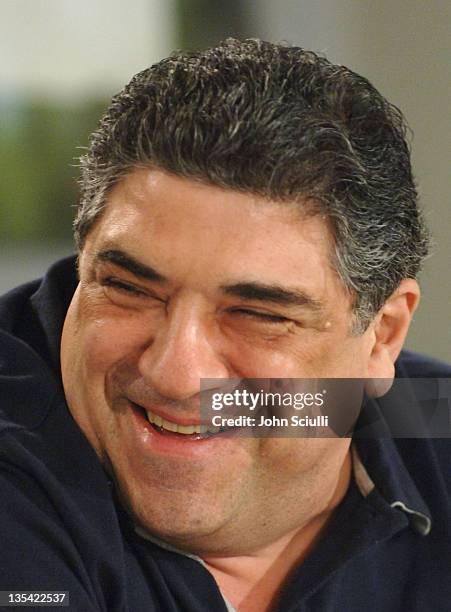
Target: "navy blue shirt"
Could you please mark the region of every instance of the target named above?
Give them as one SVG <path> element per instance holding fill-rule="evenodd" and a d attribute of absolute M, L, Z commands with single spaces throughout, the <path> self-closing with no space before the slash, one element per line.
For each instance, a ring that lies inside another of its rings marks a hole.
<path fill-rule="evenodd" d="M 199 561 L 169 550 L 140 536 L 116 497 L 114 486 L 68 410 L 61 384 L 59 364 L 59 342 L 65 314 L 77 282 L 73 258 L 55 264 L 44 279 L 13 290 L 0 301 L 0 591 L 70 591 L 70 610 L 116 612 L 226 612 L 226 605 L 213 577 Z M 415 612 L 451 610 L 451 440 L 441 439 L 394 439 L 387 437 L 372 439 L 355 437 L 354 445 L 371 488 L 364 494 L 354 479 L 317 546 L 285 582 L 277 606 L 277 611 Z M 450 366 L 410 353 L 403 353 L 397 364 L 397 376 L 424 377 L 451 377 Z"/>

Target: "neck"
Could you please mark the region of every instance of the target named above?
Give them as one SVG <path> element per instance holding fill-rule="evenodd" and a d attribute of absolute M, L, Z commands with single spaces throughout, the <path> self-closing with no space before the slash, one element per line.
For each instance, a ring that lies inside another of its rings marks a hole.
<path fill-rule="evenodd" d="M 275 602 L 285 581 L 292 571 L 304 560 L 320 539 L 325 531 L 335 509 L 343 498 L 349 485 L 351 474 L 351 459 L 348 453 L 342 467 L 333 495 L 322 509 L 312 514 L 311 518 L 300 527 L 262 548 L 239 556 L 216 557 L 204 557 L 204 562 L 214 577 L 221 591 L 234 606 L 238 612 L 268 612 Z"/>

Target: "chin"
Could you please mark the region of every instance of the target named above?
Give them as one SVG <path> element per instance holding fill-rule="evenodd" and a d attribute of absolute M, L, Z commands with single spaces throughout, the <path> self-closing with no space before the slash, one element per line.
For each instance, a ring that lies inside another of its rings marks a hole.
<path fill-rule="evenodd" d="M 154 490 L 145 494 L 130 495 L 125 491 L 119 490 L 119 497 L 123 505 L 134 520 L 135 524 L 152 536 L 167 541 L 175 546 L 205 538 L 216 532 L 227 520 L 222 509 L 227 508 L 227 504 L 223 505 L 216 500 L 208 499 L 202 496 L 179 492 L 160 491 Z"/>

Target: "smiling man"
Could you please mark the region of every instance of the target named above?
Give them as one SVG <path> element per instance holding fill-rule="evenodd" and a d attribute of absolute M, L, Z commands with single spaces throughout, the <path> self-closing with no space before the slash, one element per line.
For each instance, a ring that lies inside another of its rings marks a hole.
<path fill-rule="evenodd" d="M 427 237 L 417 205 L 402 117 L 364 78 L 301 49 L 254 41 L 228 41 L 209 51 L 175 55 L 140 73 L 113 100 L 82 161 L 81 200 L 75 225 L 79 267 L 72 258 L 56 264 L 43 280 L 17 289 L 1 300 L 0 315 L 2 345 L 0 449 L 2 567 L 0 588 L 5 591 L 66 591 L 71 610 L 204 611 L 445 609 L 451 595 L 445 579 L 451 556 L 444 530 L 450 521 L 448 443 L 438 440 L 352 439 L 348 437 L 243 437 L 207 427 L 200 417 L 201 381 L 240 379 L 382 379 L 389 384 L 396 376 L 450 377 L 449 366 L 401 350 L 420 295 L 416 277 L 427 250 Z"/>

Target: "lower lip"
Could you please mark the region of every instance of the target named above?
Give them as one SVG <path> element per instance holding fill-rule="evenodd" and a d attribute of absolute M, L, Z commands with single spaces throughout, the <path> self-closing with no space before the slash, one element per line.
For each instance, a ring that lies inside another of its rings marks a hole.
<path fill-rule="evenodd" d="M 130 409 L 133 419 L 134 427 L 134 431 L 138 444 L 147 450 L 164 454 L 169 454 L 187 456 L 201 456 L 205 454 L 209 454 L 213 449 L 217 451 L 219 446 L 230 444 L 233 436 L 229 433 L 219 434 L 207 437 L 197 437 L 193 435 L 186 435 L 173 433 L 159 433 L 150 423 L 140 407 L 130 403 Z"/>

